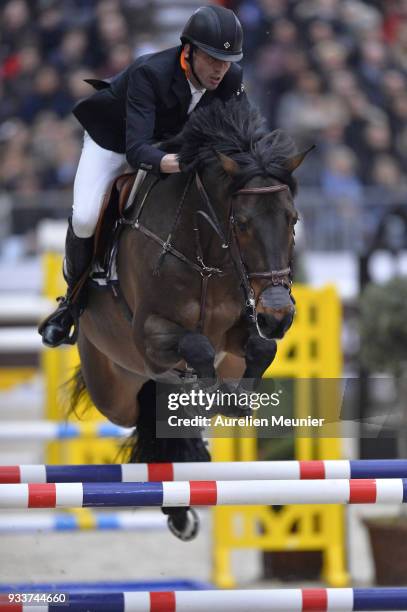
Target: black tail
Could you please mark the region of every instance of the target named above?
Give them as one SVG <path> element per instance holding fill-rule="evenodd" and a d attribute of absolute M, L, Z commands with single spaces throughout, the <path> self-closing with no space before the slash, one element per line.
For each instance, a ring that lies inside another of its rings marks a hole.
<path fill-rule="evenodd" d="M 131 437 L 131 449 L 129 462 L 133 463 L 144 462 L 174 462 L 211 461 L 210 455 L 202 438 L 156 438 L 156 397 L 157 387 L 155 381 L 149 380 L 143 386 L 138 394 L 138 398 L 140 410 L 137 425 L 137 429 Z"/>
<path fill-rule="evenodd" d="M 80 365 L 76 367 L 73 375 L 65 384 L 68 391 L 68 403 L 67 416 L 74 414 L 78 417 L 77 409 L 81 403 L 83 408 L 82 412 L 82 416 L 84 411 L 91 406 L 91 400 L 88 393 L 85 381 L 82 374 L 81 366 Z"/>

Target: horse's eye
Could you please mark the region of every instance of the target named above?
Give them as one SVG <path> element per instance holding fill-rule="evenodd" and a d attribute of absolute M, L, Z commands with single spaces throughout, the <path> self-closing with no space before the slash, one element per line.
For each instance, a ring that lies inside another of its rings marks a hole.
<path fill-rule="evenodd" d="M 236 225 L 237 229 L 241 232 L 246 232 L 248 229 L 249 224 L 247 220 L 243 218 L 237 218 L 236 221 Z"/>

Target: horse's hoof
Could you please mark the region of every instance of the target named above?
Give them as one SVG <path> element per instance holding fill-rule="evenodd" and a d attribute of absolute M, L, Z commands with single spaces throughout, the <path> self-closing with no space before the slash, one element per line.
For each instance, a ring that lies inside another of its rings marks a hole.
<path fill-rule="evenodd" d="M 167 524 L 170 531 L 180 540 L 186 542 L 195 539 L 199 531 L 200 522 L 198 514 L 193 508 L 188 508 L 184 512 L 169 516 L 167 520 Z"/>

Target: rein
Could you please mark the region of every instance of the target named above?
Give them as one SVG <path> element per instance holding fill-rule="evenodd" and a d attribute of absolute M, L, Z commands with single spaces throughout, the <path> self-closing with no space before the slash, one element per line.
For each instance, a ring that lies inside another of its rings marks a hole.
<path fill-rule="evenodd" d="M 195 172 L 195 180 L 198 192 L 206 206 L 207 211 L 197 210 L 194 216 L 194 231 L 196 247 L 196 262 L 190 259 L 174 247 L 171 242 L 180 218 L 183 207 L 194 178 L 192 174 L 188 178 L 169 233 L 165 241 L 140 223 L 140 218 L 145 202 L 153 187 L 158 180 L 152 183 L 142 199 L 133 222 L 122 217 L 118 222 L 140 232 L 161 246 L 162 250 L 153 273 L 158 274 L 168 252 L 200 274 L 202 278 L 200 308 L 200 313 L 197 329 L 202 333 L 204 328 L 206 300 L 209 279 L 213 276 L 221 277 L 229 273 L 219 268 L 205 265 L 198 221 L 198 217 L 203 217 L 222 241 L 222 248 L 229 249 L 229 255 L 243 292 L 245 308 L 245 313 L 251 322 L 257 323 L 257 316 L 255 294 L 250 282 L 250 278 L 260 278 L 269 279 L 272 286 L 283 286 L 290 291 L 292 283 L 291 276 L 291 267 L 277 270 L 248 273 L 244 263 L 237 235 L 234 213 L 233 198 L 242 195 L 260 195 L 281 192 L 289 189 L 288 185 L 282 184 L 265 187 L 242 188 L 233 193 L 229 208 L 226 235 L 223 229 L 198 172 Z"/>

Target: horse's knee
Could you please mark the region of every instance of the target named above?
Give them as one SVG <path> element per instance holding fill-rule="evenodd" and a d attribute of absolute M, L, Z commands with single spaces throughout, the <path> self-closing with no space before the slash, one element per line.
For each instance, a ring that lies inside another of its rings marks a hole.
<path fill-rule="evenodd" d="M 216 373 L 214 363 L 216 354 L 214 348 L 207 337 L 199 333 L 193 332 L 188 332 L 179 340 L 178 349 L 179 356 L 185 360 L 188 366 L 193 368 L 196 372 L 199 378 L 212 379 L 216 377 Z"/>
<path fill-rule="evenodd" d="M 87 238 L 93 235 L 94 233 L 98 218 L 98 214 L 94 213 L 90 210 L 79 211 L 74 208 L 72 216 L 72 224 L 73 230 L 75 234 L 78 238 Z"/>
<path fill-rule="evenodd" d="M 207 337 L 201 334 L 193 332 L 188 332 L 179 340 L 178 349 L 179 353 L 186 361 L 192 365 L 196 365 L 214 363 L 215 355 L 215 350 Z"/>

